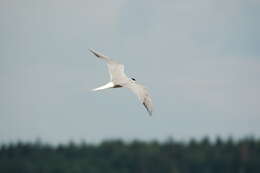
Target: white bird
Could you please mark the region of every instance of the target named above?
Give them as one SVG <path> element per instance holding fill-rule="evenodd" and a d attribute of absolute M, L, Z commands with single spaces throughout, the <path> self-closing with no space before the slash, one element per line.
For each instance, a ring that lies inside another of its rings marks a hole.
<path fill-rule="evenodd" d="M 124 65 L 117 62 L 113 60 L 108 57 L 101 54 L 91 49 L 90 48 L 90 52 L 91 52 L 96 56 L 106 61 L 108 68 L 110 76 L 110 82 L 104 85 L 94 89 L 91 91 L 96 91 L 111 88 L 115 88 L 124 87 L 129 89 L 135 94 L 136 94 L 141 103 L 144 105 L 150 116 L 151 114 L 152 116 L 153 108 L 152 101 L 148 91 L 143 85 L 136 83 L 136 80 L 133 78 L 128 78 L 124 72 Z"/>

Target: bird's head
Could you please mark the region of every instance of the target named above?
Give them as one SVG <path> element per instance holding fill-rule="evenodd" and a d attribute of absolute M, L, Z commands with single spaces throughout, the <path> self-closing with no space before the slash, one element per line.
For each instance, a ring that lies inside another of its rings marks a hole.
<path fill-rule="evenodd" d="M 136 79 L 135 78 L 131 78 L 133 82 L 134 81 L 135 83 Z"/>

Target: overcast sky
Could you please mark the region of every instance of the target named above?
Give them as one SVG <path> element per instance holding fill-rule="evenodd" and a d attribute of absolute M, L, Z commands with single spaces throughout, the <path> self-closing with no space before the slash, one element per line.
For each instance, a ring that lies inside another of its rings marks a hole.
<path fill-rule="evenodd" d="M 260 136 L 260 24 L 260 0 L 146 0 L 76 0 L 72 1 L 68 0 L 0 0 L 0 143 L 6 143 L 19 140 L 26 141 L 33 141 L 38 138 L 45 142 L 56 144 L 65 143 L 70 140 L 79 141 L 96 142 L 112 138 L 149 140 L 154 139 L 163 140 L 170 136 L 179 139 L 201 138 L 206 135 L 213 138 L 218 135 L 224 137 L 233 136 L 238 139 L 249 135 Z M 105 84 L 109 79 L 105 63 L 98 59 L 87 51 L 90 47 L 124 64 L 127 76 L 134 78 L 140 83 L 148 87 L 151 93 L 156 110 L 151 118 L 133 93 L 125 89 L 113 89 L 101 92 L 89 92 L 93 88 Z"/>

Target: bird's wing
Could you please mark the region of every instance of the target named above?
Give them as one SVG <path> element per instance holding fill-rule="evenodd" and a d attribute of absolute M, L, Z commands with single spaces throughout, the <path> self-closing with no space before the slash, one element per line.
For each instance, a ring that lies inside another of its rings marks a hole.
<path fill-rule="evenodd" d="M 152 100 L 147 88 L 146 88 L 142 85 L 138 84 L 135 82 L 130 82 L 132 83 L 128 83 L 123 86 L 127 88 L 128 88 L 134 93 L 135 93 L 140 101 L 145 107 L 149 114 L 150 115 L 152 115 L 153 109 L 153 107 Z"/>
<path fill-rule="evenodd" d="M 111 81 L 113 81 L 117 83 L 125 83 L 127 79 L 127 77 L 124 72 L 124 65 L 117 62 L 104 55 L 101 54 L 95 51 L 90 49 L 90 53 L 91 52 L 96 56 L 99 58 L 100 58 L 106 61 L 108 68 L 110 76 Z"/>

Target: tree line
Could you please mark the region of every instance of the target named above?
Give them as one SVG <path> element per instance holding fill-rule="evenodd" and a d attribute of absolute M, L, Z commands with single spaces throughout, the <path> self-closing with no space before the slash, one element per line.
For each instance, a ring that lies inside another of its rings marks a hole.
<path fill-rule="evenodd" d="M 104 173 L 194 173 L 260 173 L 260 140 L 252 138 L 247 138 L 235 141 L 231 138 L 224 140 L 217 138 L 213 143 L 207 138 L 199 140 L 191 140 L 187 142 L 176 141 L 172 139 L 162 142 L 153 141 L 147 142 L 137 140 L 130 142 L 125 142 L 121 140 L 108 140 L 96 145 L 83 142 L 79 144 L 71 142 L 65 145 L 54 146 L 37 142 L 30 143 L 18 142 L 14 144 L 6 144 L 0 146 L 0 173 Z"/>

